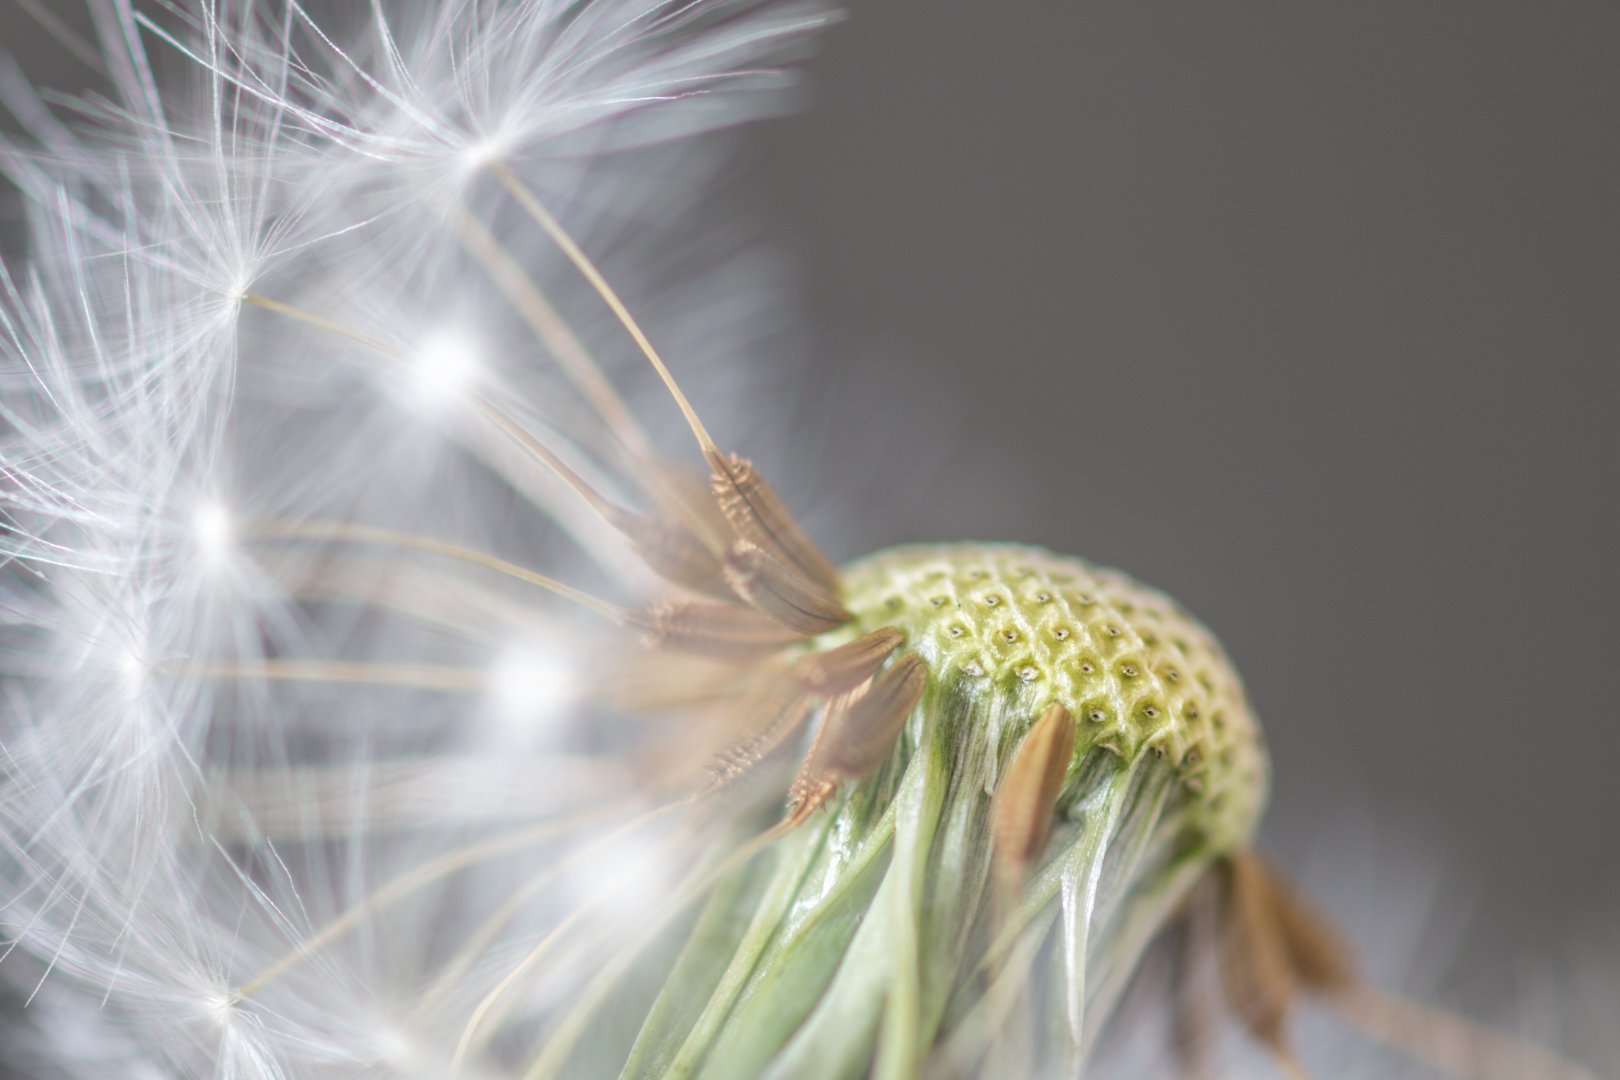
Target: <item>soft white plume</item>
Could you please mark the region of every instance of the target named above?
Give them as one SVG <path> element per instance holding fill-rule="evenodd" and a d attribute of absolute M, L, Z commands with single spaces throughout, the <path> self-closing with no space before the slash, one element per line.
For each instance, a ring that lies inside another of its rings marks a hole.
<path fill-rule="evenodd" d="M 645 894 L 670 870 L 646 834 L 580 866 L 560 866 L 533 822 L 632 797 L 609 749 L 624 733 L 594 731 L 577 707 L 597 627 L 554 595 L 360 536 L 276 536 L 273 523 L 297 518 L 433 536 L 634 599 L 622 542 L 491 416 L 533 435 L 609 496 L 632 499 L 620 444 L 643 424 L 603 422 L 565 352 L 580 350 L 635 394 L 641 359 L 562 252 L 511 196 L 517 188 L 544 202 L 674 339 L 716 364 L 742 364 L 763 323 L 770 266 L 735 254 L 722 234 L 681 265 L 668 258 L 717 161 L 693 136 L 781 108 L 793 78 L 782 70 L 828 16 L 817 4 L 522 1 L 346 5 L 326 23 L 295 2 L 94 3 L 110 96 L 51 111 L 6 67 L 3 100 L 31 133 L 2 160 L 30 207 L 30 256 L 0 278 L 0 385 L 4 579 L 0 728 L 0 917 L 8 954 L 0 972 L 28 1005 L 41 1056 L 19 1066 L 83 1076 L 444 1076 L 472 1004 L 582 896 Z M 283 969 L 290 951 L 445 851 L 516 831 L 509 857 L 417 883 Z M 516 267 L 568 324 L 546 339 L 498 282 L 503 262 Z M 514 1007 L 537 1016 L 577 981 L 584 953 L 555 957 Z M 543 872 L 563 879 L 555 894 L 500 912 Z M 491 937 L 458 968 L 454 948 L 485 930 Z M 592 920 L 625 918 L 624 906 L 600 903 Z"/>

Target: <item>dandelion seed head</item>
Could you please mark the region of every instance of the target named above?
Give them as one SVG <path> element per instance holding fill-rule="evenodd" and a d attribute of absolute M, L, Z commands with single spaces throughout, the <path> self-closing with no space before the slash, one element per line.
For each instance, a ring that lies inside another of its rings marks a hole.
<path fill-rule="evenodd" d="M 793 58 L 829 16 L 815 4 L 742 0 L 371 4 L 329 24 L 300 2 L 94 0 L 110 86 L 60 124 L 41 100 L 21 102 L 42 153 L 0 157 L 36 222 L 27 272 L 0 274 L 4 593 L 0 593 L 0 929 L 10 950 L 0 976 L 27 998 L 51 1060 L 71 1075 L 307 1077 L 637 1075 L 627 1059 L 719 1054 L 735 1075 L 869 1072 L 881 1016 L 884 1054 L 967 1059 L 1013 1015 L 986 971 L 1042 972 L 1076 1063 L 1145 945 L 1196 876 L 1249 835 L 1264 792 L 1264 753 L 1223 653 L 1161 595 L 1090 565 L 1019 548 L 896 553 L 837 570 L 748 462 L 691 434 L 768 427 L 758 409 L 675 428 L 695 373 L 711 363 L 731 385 L 690 399 L 743 403 L 776 331 L 770 254 L 733 255 L 727 228 L 676 252 L 721 157 L 690 138 L 781 108 Z M 1009 959 L 985 952 L 1002 900 L 1031 884 L 1032 920 Z M 994 860 L 1010 783 L 1029 785 L 1018 875 Z M 1017 761 L 1039 721 L 1050 760 Z M 1191 635 L 1166 644 L 1142 619 Z M 955 1031 L 930 1029 L 950 1010 L 967 1017 Z"/>
<path fill-rule="evenodd" d="M 846 601 L 859 628 L 889 624 L 904 628 L 913 647 L 940 672 L 962 672 L 987 695 L 1012 702 L 1059 703 L 1080 722 L 1081 747 L 1112 745 L 1128 760 L 1144 753 L 1173 760 L 1189 796 L 1181 807 L 1190 830 L 1207 832 L 1213 845 L 1230 850 L 1249 841 L 1266 795 L 1268 766 L 1263 741 L 1236 671 L 1212 634 L 1165 596 L 1114 571 L 1012 545 L 940 545 L 894 548 L 845 569 Z M 1197 671 L 1209 685 L 1189 688 L 1178 676 L 1183 668 Z M 1001 714 L 992 710 L 991 723 L 1001 724 Z"/>

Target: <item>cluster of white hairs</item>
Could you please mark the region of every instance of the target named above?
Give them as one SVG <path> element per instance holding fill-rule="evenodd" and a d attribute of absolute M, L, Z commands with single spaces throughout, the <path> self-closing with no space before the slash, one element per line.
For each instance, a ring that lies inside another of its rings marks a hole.
<path fill-rule="evenodd" d="M 104 78 L 99 94 L 49 108 L 9 65 L 0 70 L 4 104 L 29 134 L 0 159 L 29 206 L 29 255 L 0 269 L 0 545 L 6 564 L 0 608 L 0 938 L 6 1065 L 28 1076 L 476 1076 L 529 1068 L 536 1020 L 570 998 L 618 938 L 640 926 L 678 850 L 669 832 L 596 833 L 591 858 L 565 858 L 558 837 L 633 812 L 648 787 L 627 781 L 626 733 L 592 724 L 597 624 L 520 563 L 623 600 L 643 586 L 622 539 L 581 501 L 581 489 L 633 503 L 626 451 L 646 451 L 645 363 L 568 253 L 573 241 L 591 252 L 673 355 L 738 366 L 772 329 L 761 301 L 769 269 L 719 238 L 675 244 L 715 168 L 714 148 L 691 137 L 782 108 L 795 60 L 830 16 L 820 5 L 739 0 L 378 0 L 315 16 L 294 0 L 92 0 Z M 538 956 L 571 918 L 569 940 Z"/>

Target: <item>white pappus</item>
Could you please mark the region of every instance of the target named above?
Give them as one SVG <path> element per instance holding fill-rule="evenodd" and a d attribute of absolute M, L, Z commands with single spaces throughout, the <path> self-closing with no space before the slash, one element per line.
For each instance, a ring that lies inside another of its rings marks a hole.
<path fill-rule="evenodd" d="M 90 6 L 105 76 L 96 96 L 47 108 L 8 62 L 0 88 L 28 135 L 4 147 L 4 169 L 28 202 L 30 255 L 0 277 L 0 549 L 5 553 L 0 739 L 0 970 L 29 1022 L 5 1037 L 9 1065 L 28 1075 L 444 1076 L 472 1009 L 514 957 L 581 901 L 662 888 L 669 847 L 637 834 L 537 889 L 533 871 L 554 861 L 557 833 L 577 834 L 636 798 L 612 751 L 624 732 L 593 735 L 573 707 L 595 627 L 562 601 L 456 558 L 474 548 L 633 600 L 641 587 L 622 540 L 522 444 L 534 437 L 607 496 L 622 496 L 613 439 L 642 437 L 637 420 L 592 414 L 616 394 L 592 383 L 633 356 L 631 345 L 561 250 L 522 210 L 507 185 L 545 200 L 663 335 L 704 363 L 741 365 L 770 327 L 770 262 L 723 235 L 669 256 L 718 153 L 694 136 L 782 108 L 794 80 L 786 68 L 830 16 L 819 4 L 508 1 L 355 5 L 319 18 L 296 3 L 99 1 Z M 548 960 L 511 1018 L 486 1025 L 513 1039 L 576 984 L 589 951 Z M 475 840 L 494 837 L 521 855 L 478 859 L 378 900 L 376 890 Z M 590 905 L 603 927 L 634 915 L 630 899 Z M 401 550 L 390 537 L 433 534 L 445 551 Z M 470 1076 L 522 1054 L 464 1054 Z M 288 954 L 336 923 L 344 928 L 294 964 Z M 277 523 L 327 521 L 328 535 L 277 528 Z M 527 887 L 534 902 L 498 910 Z"/>

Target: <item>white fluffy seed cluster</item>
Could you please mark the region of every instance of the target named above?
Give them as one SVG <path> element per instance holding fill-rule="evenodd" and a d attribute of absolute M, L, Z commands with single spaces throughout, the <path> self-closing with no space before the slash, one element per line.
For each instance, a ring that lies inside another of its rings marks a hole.
<path fill-rule="evenodd" d="M 30 255 L 0 265 L 0 945 L 0 1058 L 33 1076 L 445 1076 L 458 1055 L 489 1068 L 488 1039 L 530 1030 L 594 958 L 562 949 L 513 994 L 469 1020 L 519 957 L 583 900 L 607 925 L 636 914 L 614 900 L 658 891 L 670 847 L 638 836 L 595 864 L 562 865 L 536 822 L 630 789 L 579 699 L 592 627 L 551 595 L 502 577 L 495 558 L 634 595 L 628 552 L 561 477 L 509 435 L 518 426 L 609 497 L 633 489 L 585 366 L 627 387 L 633 348 L 513 191 L 539 198 L 602 261 L 673 354 L 735 367 L 767 333 L 769 264 L 719 238 L 687 248 L 677 238 L 715 166 L 713 148 L 688 139 L 783 107 L 791 61 L 829 16 L 816 4 L 623 0 L 341 4 L 328 22 L 294 0 L 90 0 L 103 67 L 99 94 L 57 110 L 5 69 L 0 100 L 30 134 L 0 146 L 0 166 L 27 202 Z"/>

